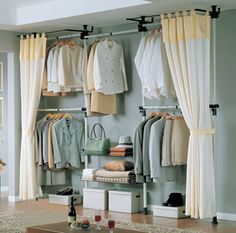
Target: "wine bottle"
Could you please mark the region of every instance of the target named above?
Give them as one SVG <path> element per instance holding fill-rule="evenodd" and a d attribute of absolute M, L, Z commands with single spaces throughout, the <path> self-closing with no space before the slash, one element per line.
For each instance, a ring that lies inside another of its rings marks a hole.
<path fill-rule="evenodd" d="M 71 204 L 68 215 L 68 224 L 69 226 L 72 222 L 76 221 L 76 211 L 74 206 L 73 203 L 74 200 L 72 196 L 71 198 Z"/>

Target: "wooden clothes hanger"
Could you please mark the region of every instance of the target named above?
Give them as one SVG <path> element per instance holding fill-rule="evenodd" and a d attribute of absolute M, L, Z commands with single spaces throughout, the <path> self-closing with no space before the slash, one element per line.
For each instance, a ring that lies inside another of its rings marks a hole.
<path fill-rule="evenodd" d="M 69 46 L 70 47 L 78 47 L 79 46 L 74 40 L 70 39 L 68 40 L 66 40 L 65 44 Z"/>
<path fill-rule="evenodd" d="M 160 112 L 151 112 L 150 115 L 150 117 L 162 117 L 164 113 L 165 114 L 166 113 Z"/>
<path fill-rule="evenodd" d="M 74 117 L 69 113 L 66 113 L 66 115 L 65 113 L 63 117 L 66 119 L 70 120 Z"/>

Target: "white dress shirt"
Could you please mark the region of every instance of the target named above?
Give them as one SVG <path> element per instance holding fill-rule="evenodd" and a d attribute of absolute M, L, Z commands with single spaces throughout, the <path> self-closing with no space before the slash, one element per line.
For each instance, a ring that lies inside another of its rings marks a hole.
<path fill-rule="evenodd" d="M 51 77 L 52 89 L 53 93 L 68 92 L 70 92 L 70 88 L 66 87 L 61 87 L 58 82 L 58 62 L 60 47 L 56 46 L 54 49 L 53 57 L 52 62 L 51 73 Z"/>
<path fill-rule="evenodd" d="M 53 47 L 50 51 L 48 55 L 47 62 L 47 90 L 49 91 L 53 91 L 53 87 L 51 75 L 52 73 L 52 67 L 54 52 L 56 48 L 57 47 Z"/>
<path fill-rule="evenodd" d="M 154 92 L 150 92 L 153 97 L 158 99 L 162 97 L 167 98 L 172 97 L 176 97 L 176 94 L 174 88 L 170 70 L 167 58 L 165 47 L 163 40 L 162 33 L 160 33 L 156 38 L 155 44 L 153 50 L 153 54 L 149 67 L 150 65 L 150 70 L 156 82 L 156 86 L 157 86 L 159 90 L 159 91 L 158 95 L 154 90 Z"/>
<path fill-rule="evenodd" d="M 142 92 L 143 96 L 149 99 L 160 99 L 172 97 L 176 97 L 173 84 L 169 66 L 166 53 L 165 48 L 162 37 L 162 33 L 156 32 L 146 36 L 141 39 L 136 56 L 134 61 L 141 81 L 142 87 Z"/>
<path fill-rule="evenodd" d="M 94 60 L 94 65 L 93 74 L 95 90 L 102 93 L 107 94 L 116 94 L 121 93 L 128 90 L 124 60 L 123 51 L 120 45 L 119 45 L 114 41 L 105 40 L 98 43 L 95 51 Z"/>

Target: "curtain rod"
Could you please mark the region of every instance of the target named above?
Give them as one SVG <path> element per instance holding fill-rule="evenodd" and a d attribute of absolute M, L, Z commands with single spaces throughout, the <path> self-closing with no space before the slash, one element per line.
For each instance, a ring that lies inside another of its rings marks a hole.
<path fill-rule="evenodd" d="M 130 18 L 127 18 L 127 20 L 136 21 L 141 18 L 143 17 L 146 18 L 160 17 L 161 15 L 162 14 L 157 14 L 155 15 L 141 16 L 134 17 Z M 207 12 L 207 10 L 203 9 L 194 9 L 195 11 L 202 12 Z M 178 11 L 179 13 L 183 13 L 184 11 Z M 175 14 L 175 12 L 171 12 L 170 14 Z M 192 10 L 187 10 L 185 11 L 190 12 Z"/>
<path fill-rule="evenodd" d="M 75 112 L 73 111 L 78 112 L 86 112 L 86 108 L 84 107 L 80 107 L 82 108 L 54 108 L 42 109 L 38 109 L 38 112 L 66 112 L 64 111 L 69 112 Z"/>
<path fill-rule="evenodd" d="M 133 29 L 132 31 L 128 32 L 129 30 L 121 32 L 112 32 L 101 34 L 93 35 L 89 35 L 89 33 L 93 32 L 93 27 L 92 25 L 90 30 L 88 30 L 88 25 L 83 25 L 83 29 L 79 30 L 71 29 L 66 29 L 48 32 L 45 33 L 46 35 L 65 31 L 80 32 L 80 33 L 69 35 L 65 35 L 59 36 L 52 38 L 48 38 L 48 40 L 63 39 L 79 37 L 82 37 L 82 39 L 86 39 L 98 37 L 113 35 L 118 35 L 132 33 L 140 31 L 141 30 L 137 30 Z M 142 28 L 143 25 L 145 25 L 145 27 L 154 25 L 153 24 L 153 17 L 160 17 L 160 14 L 155 15 L 143 16 L 128 18 L 126 19 L 129 20 L 139 22 L 138 29 Z M 216 5 L 214 5 L 210 7 L 212 7 L 212 11 L 210 11 L 211 18 L 218 18 L 220 13 L 220 8 L 218 8 L 218 10 Z M 195 9 L 195 11 L 203 12 L 207 12 L 206 10 L 202 9 Z M 148 18 L 152 18 L 151 22 L 145 21 L 146 16 Z M 32 33 L 28 33 L 31 34 L 37 34 L 34 32 Z M 22 35 L 17 35 L 17 37 L 20 37 Z M 190 10 L 185 10 L 188 11 L 192 11 Z M 184 11 L 180 11 L 178 12 L 182 12 Z M 174 12 L 170 13 L 173 14 L 173 13 Z"/>

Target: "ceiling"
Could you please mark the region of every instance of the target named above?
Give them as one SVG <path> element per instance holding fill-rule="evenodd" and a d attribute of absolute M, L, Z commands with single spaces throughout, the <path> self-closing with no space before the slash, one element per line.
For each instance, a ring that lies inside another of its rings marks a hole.
<path fill-rule="evenodd" d="M 23 32 L 35 32 L 50 31 L 68 28 L 80 29 L 83 24 L 92 25 L 96 27 L 104 27 L 108 26 L 126 24 L 127 22 L 126 18 L 136 16 L 157 14 L 165 12 L 183 10 L 196 8 L 209 9 L 211 5 L 216 5 L 223 10 L 236 9 L 236 0 L 0 0 L 0 29 Z"/>

